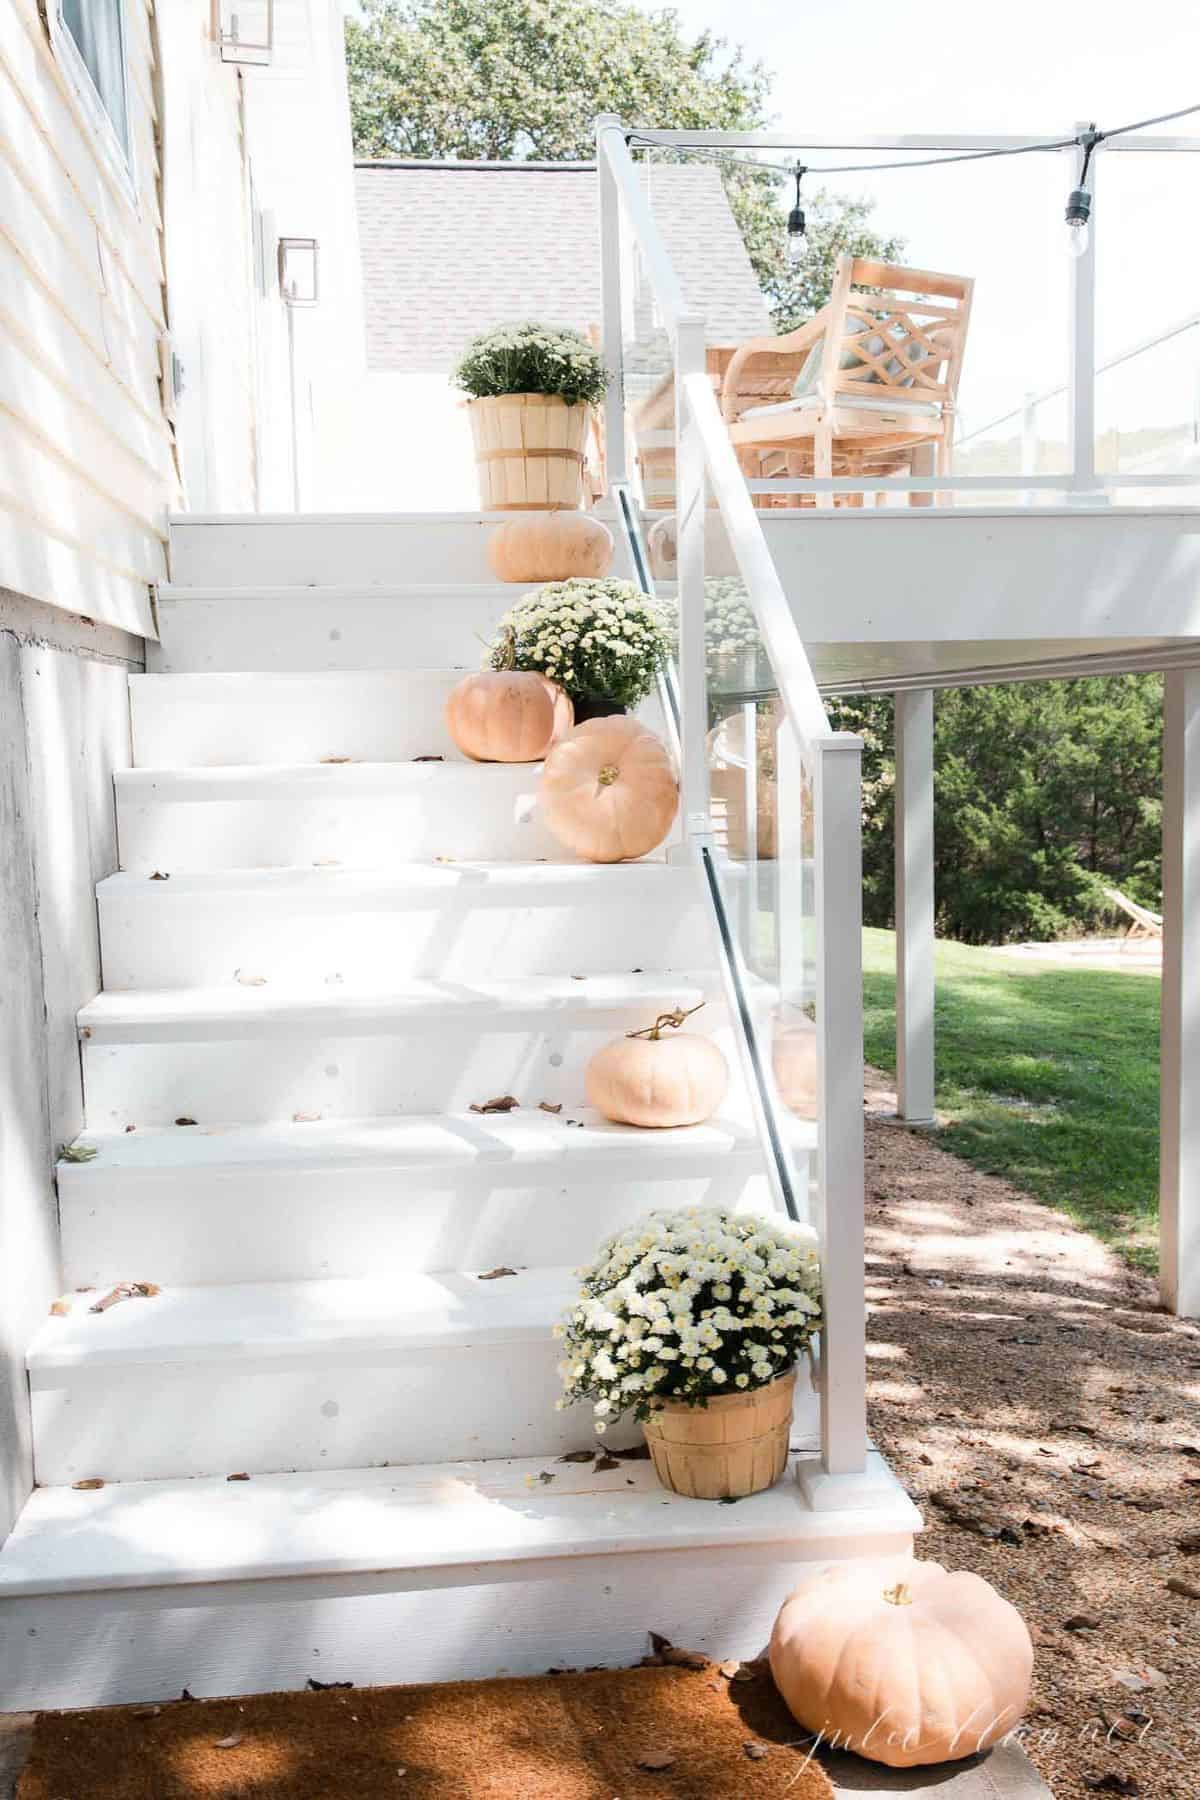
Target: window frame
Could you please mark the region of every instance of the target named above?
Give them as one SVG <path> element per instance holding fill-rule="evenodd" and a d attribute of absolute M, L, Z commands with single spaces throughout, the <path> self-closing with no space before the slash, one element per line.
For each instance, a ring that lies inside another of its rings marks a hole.
<path fill-rule="evenodd" d="M 120 37 L 120 68 L 127 137 L 123 140 L 70 28 L 63 17 L 63 0 L 48 0 L 45 13 L 51 47 L 79 103 L 99 152 L 112 173 L 117 177 L 131 202 L 136 206 L 138 194 L 132 127 L 132 85 L 129 78 L 126 0 L 115 0 Z"/>

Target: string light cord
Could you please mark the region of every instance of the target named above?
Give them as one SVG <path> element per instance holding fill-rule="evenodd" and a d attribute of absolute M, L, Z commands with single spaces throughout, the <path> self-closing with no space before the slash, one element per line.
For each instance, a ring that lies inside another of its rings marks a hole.
<path fill-rule="evenodd" d="M 1096 145 L 1109 138 L 1123 136 L 1200 112 L 1200 103 L 1103 131 L 1094 128 L 1057 140 L 1032 140 L 1026 144 L 936 155 L 917 159 L 838 165 L 805 165 L 804 173 L 815 176 L 923 168 L 1066 149 L 1076 146 L 1084 148 L 1088 162 Z M 772 162 L 753 157 L 742 157 L 718 147 L 674 145 L 631 131 L 625 139 L 630 146 L 680 155 L 706 157 L 751 169 L 795 176 L 796 164 Z"/>

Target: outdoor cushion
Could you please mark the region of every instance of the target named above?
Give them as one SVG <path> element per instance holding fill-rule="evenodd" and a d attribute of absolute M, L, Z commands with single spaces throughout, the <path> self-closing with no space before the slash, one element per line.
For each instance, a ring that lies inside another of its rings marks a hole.
<path fill-rule="evenodd" d="M 859 410 L 872 410 L 892 413 L 900 412 L 916 417 L 941 418 L 941 408 L 939 403 L 898 398 L 887 398 L 841 394 L 835 397 L 834 407 L 849 407 Z M 748 408 L 739 415 L 742 420 L 768 415 L 812 410 L 823 404 L 820 394 L 806 394 L 797 398 Z"/>

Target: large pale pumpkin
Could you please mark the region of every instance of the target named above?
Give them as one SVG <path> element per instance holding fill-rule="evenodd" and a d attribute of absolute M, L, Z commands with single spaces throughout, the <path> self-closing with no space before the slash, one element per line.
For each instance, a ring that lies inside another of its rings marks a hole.
<path fill-rule="evenodd" d="M 631 716 L 621 715 L 590 720 L 574 729 L 547 757 L 538 795 L 545 825 L 562 844 L 588 861 L 611 862 L 642 856 L 658 846 L 668 834 L 678 806 L 678 784 L 670 755 L 660 740 Z"/>
<path fill-rule="evenodd" d="M 950 1572 L 933 1562 L 893 1561 L 833 1568 L 802 1583 L 783 1604 L 772 1634 L 769 1659 L 776 1684 L 793 1715 L 808 1731 L 824 1733 L 824 1740 L 894 1768 L 956 1761 L 986 1748 L 1017 1727 L 1028 1701 L 1033 1663 L 1032 1641 L 1020 1614 L 982 1578 L 969 1572 Z"/>
<path fill-rule="evenodd" d="M 539 583 L 577 578 L 592 578 L 606 576 L 613 559 L 613 536 L 604 523 L 582 512 L 564 510 L 530 514 L 512 519 L 493 531 L 487 541 L 486 552 L 491 569 L 501 581 Z"/>
<path fill-rule="evenodd" d="M 689 1014 L 679 1010 L 659 1016 L 654 1025 L 611 1042 L 593 1056 L 584 1072 L 587 1101 L 611 1121 L 650 1128 L 670 1128 L 699 1123 L 711 1117 L 722 1103 L 728 1087 L 728 1068 L 721 1050 L 708 1038 L 678 1031 Z"/>
<path fill-rule="evenodd" d="M 512 763 L 538 762 L 572 728 L 573 705 L 564 691 L 540 673 L 508 670 L 485 670 L 468 676 L 451 691 L 445 706 L 445 723 L 456 746 L 471 760 Z"/>

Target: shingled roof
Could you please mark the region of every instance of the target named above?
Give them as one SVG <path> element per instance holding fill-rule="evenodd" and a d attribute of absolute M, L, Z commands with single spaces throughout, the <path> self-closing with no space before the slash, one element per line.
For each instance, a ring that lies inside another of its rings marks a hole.
<path fill-rule="evenodd" d="M 593 164 L 410 163 L 383 161 L 356 164 L 356 187 L 363 269 L 368 367 L 414 373 L 450 370 L 470 337 L 499 323 L 532 317 L 585 330 L 601 319 L 596 168 Z M 686 295 L 707 318 L 710 343 L 735 343 L 770 330 L 768 312 L 714 167 L 668 164 L 647 173 L 655 213 Z"/>

